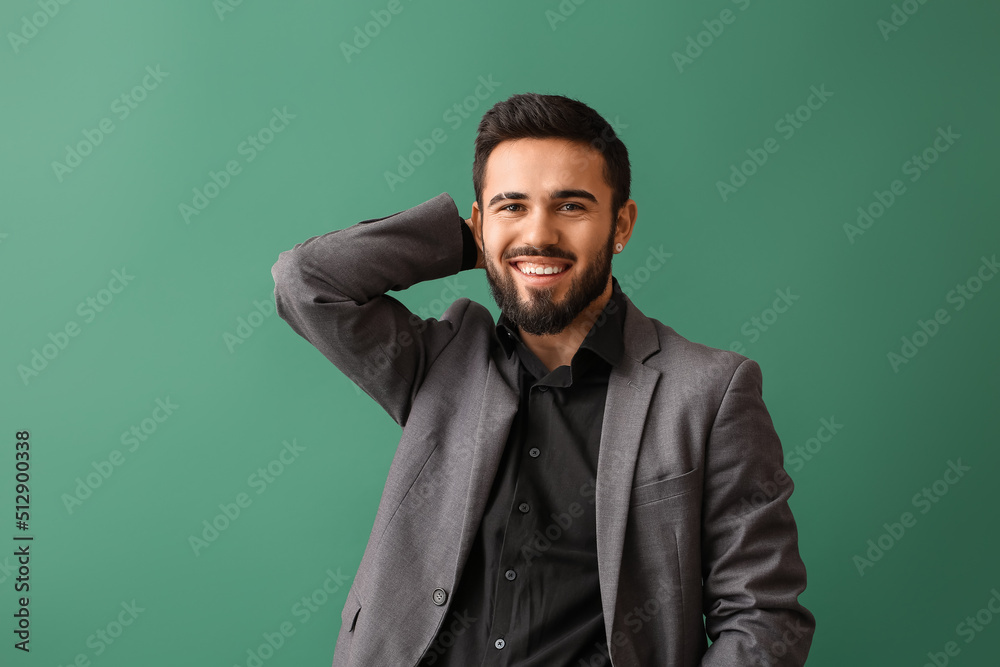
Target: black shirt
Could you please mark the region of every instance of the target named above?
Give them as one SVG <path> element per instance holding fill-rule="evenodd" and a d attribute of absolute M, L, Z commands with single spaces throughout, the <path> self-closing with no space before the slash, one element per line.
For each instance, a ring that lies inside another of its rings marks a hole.
<path fill-rule="evenodd" d="M 477 665 L 532 667 L 568 667 L 610 665 L 601 602 L 596 553 L 595 488 L 599 446 L 610 369 L 623 355 L 623 325 L 625 306 L 617 279 L 612 278 L 613 293 L 604 311 L 607 318 L 596 322 L 569 363 L 549 372 L 533 352 L 524 345 L 516 328 L 503 314 L 496 327 L 497 336 L 508 358 L 515 354 L 519 362 L 519 404 L 475 540 L 439 633 L 418 665 L 422 667 L 469 667 Z M 476 247 L 463 220 L 463 270 L 475 265 Z"/>

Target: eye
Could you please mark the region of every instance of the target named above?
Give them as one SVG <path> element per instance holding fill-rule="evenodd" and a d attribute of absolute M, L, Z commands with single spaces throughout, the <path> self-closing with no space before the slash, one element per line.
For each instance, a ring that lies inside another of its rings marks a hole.
<path fill-rule="evenodd" d="M 511 211 L 513 210 L 509 207 L 519 207 L 523 205 L 517 203 L 513 203 L 511 204 L 505 205 L 501 207 L 500 207 L 499 211 Z"/>
<path fill-rule="evenodd" d="M 563 205 L 563 206 L 567 206 L 576 207 L 573 209 L 568 209 L 571 210 L 584 210 L 583 206 L 577 203 L 573 202 L 568 202 Z"/>

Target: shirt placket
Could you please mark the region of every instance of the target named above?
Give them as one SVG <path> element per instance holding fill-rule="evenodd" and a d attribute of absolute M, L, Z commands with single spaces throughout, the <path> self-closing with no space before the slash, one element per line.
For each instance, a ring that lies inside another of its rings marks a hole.
<path fill-rule="evenodd" d="M 494 613 L 490 636 L 490 643 L 483 665 L 491 667 L 512 664 L 512 660 L 525 657 L 525 647 L 511 644 L 511 624 L 520 623 L 518 637 L 525 638 L 528 619 L 514 619 L 514 600 L 524 598 L 528 572 L 518 566 L 522 548 L 527 546 L 538 524 L 538 490 L 525 483 L 525 465 L 544 465 L 544 450 L 548 443 L 541 441 L 542 435 L 550 431 L 544 421 L 551 418 L 551 391 L 565 375 L 561 374 L 538 381 L 532 373 L 522 367 L 521 378 L 522 397 L 527 391 L 527 400 L 522 400 L 521 430 L 515 465 L 515 483 L 512 490 L 496 580 Z M 541 373 L 545 367 L 537 366 L 534 372 Z"/>

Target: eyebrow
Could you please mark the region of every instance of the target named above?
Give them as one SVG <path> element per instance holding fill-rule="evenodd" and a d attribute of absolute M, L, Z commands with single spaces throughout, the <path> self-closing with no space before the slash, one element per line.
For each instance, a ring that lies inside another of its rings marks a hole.
<path fill-rule="evenodd" d="M 564 189 L 555 191 L 550 194 L 551 199 L 579 198 L 588 200 L 594 203 L 598 203 L 597 199 L 593 194 L 588 191 L 580 189 Z M 494 196 L 489 202 L 489 208 L 502 200 L 530 200 L 529 195 L 519 192 L 501 192 Z"/>

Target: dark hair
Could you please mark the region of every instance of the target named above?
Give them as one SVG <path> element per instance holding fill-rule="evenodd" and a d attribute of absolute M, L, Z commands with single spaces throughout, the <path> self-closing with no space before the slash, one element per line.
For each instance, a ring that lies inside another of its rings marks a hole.
<path fill-rule="evenodd" d="M 482 192 L 487 159 L 495 147 L 502 141 L 524 138 L 560 138 L 587 143 L 604 156 L 604 178 L 612 190 L 612 218 L 613 224 L 619 210 L 630 197 L 630 167 L 627 149 L 610 124 L 592 108 L 576 100 L 561 96 L 526 93 L 514 95 L 496 104 L 483 115 L 478 127 L 473 168 L 473 182 L 476 200 L 482 210 Z"/>

